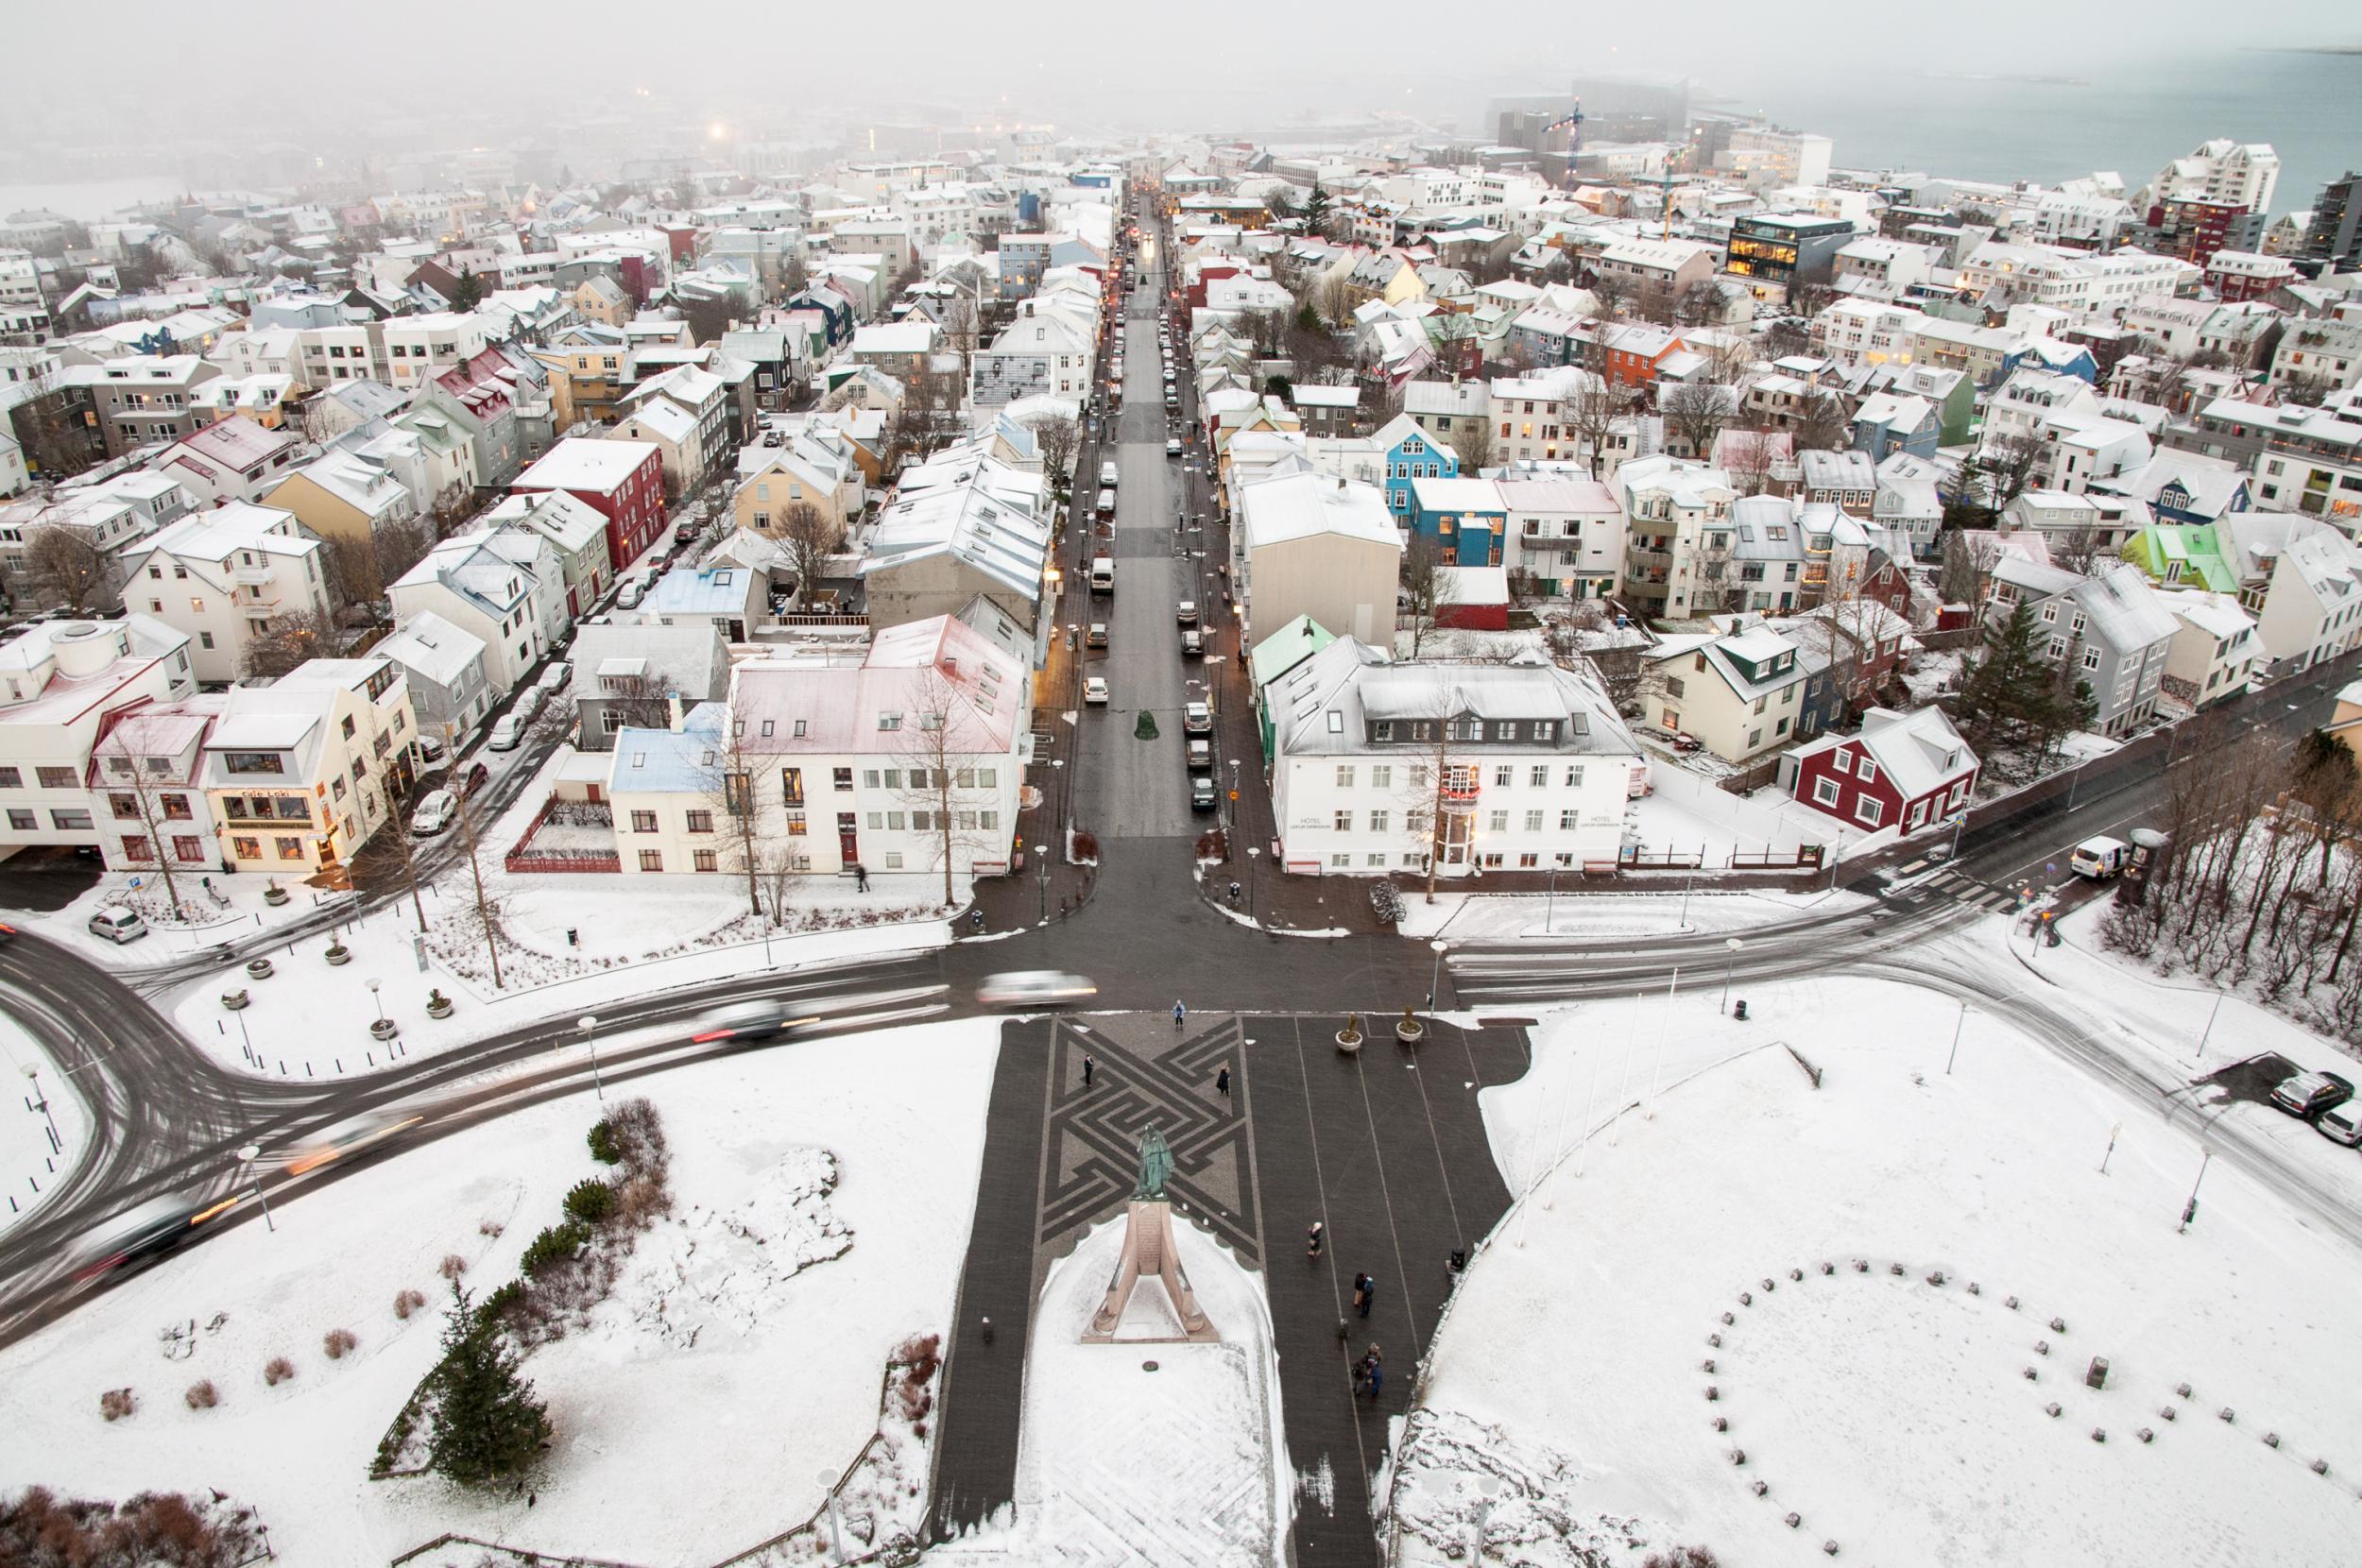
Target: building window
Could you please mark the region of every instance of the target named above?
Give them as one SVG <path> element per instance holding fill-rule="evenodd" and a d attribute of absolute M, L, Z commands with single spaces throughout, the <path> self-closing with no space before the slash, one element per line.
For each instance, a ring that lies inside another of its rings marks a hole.
<path fill-rule="evenodd" d="M 1339 810 L 1333 813 L 1333 829 L 1342 833 L 1352 831 L 1353 814 L 1350 810 Z"/>
<path fill-rule="evenodd" d="M 654 833 L 659 830 L 658 814 L 654 810 L 634 810 L 631 813 L 632 831 L 636 833 Z"/>
<path fill-rule="evenodd" d="M 1867 825 L 1876 827 L 1882 816 L 1882 803 L 1874 796 L 1863 795 L 1857 803 L 1856 813 L 1857 820 Z"/>
<path fill-rule="evenodd" d="M 1549 769 L 1547 764 L 1532 766 L 1530 770 L 1530 785 L 1534 788 L 1546 788 L 1548 784 Z"/>
<path fill-rule="evenodd" d="M 700 849 L 693 852 L 693 870 L 701 872 L 712 872 L 718 869 L 717 852 L 708 849 Z"/>
<path fill-rule="evenodd" d="M 37 829 L 37 818 L 34 810 L 22 809 L 10 809 L 8 813 L 9 827 L 14 831 L 32 831 Z"/>
<path fill-rule="evenodd" d="M 1338 765 L 1335 771 L 1335 778 L 1336 786 L 1341 789 L 1352 789 L 1355 781 L 1355 768 L 1351 765 Z"/>
<path fill-rule="evenodd" d="M 1859 758 L 1857 766 L 1857 776 L 1862 783 L 1867 785 L 1874 782 L 1876 777 L 1876 763 L 1866 755 Z"/>
<path fill-rule="evenodd" d="M 290 836 L 279 836 L 273 840 L 277 855 L 282 861 L 300 861 L 304 858 L 301 838 Z"/>
<path fill-rule="evenodd" d="M 73 789 L 77 784 L 77 770 L 71 767 L 41 766 L 36 769 L 39 785 L 44 789 Z"/>
<path fill-rule="evenodd" d="M 1509 813 L 1505 809 L 1489 811 L 1487 827 L 1489 832 L 1499 833 L 1508 831 Z"/>
<path fill-rule="evenodd" d="M 789 837 L 801 837 L 806 835 L 807 830 L 806 814 L 800 810 L 791 810 L 786 813 L 786 827 Z"/>
<path fill-rule="evenodd" d="M 713 814 L 711 810 L 690 810 L 686 814 L 687 831 L 696 834 L 710 834 L 713 830 Z"/>
<path fill-rule="evenodd" d="M 660 872 L 664 869 L 662 852 L 659 849 L 641 849 L 638 854 L 639 869 L 643 872 Z"/>
<path fill-rule="evenodd" d="M 13 766 L 0 767 L 0 788 L 15 789 L 22 788 L 21 769 Z"/>
<path fill-rule="evenodd" d="M 1374 790 L 1383 790 L 1391 788 L 1391 766 L 1372 766 L 1370 773 L 1371 785 Z"/>
<path fill-rule="evenodd" d="M 1824 775 L 1815 780 L 1813 797 L 1816 804 L 1824 807 L 1836 806 L 1840 797 L 1841 788 L 1836 779 Z"/>
<path fill-rule="evenodd" d="M 204 858 L 201 839 L 196 836 L 177 835 L 173 838 L 175 859 L 184 863 L 200 863 Z"/>
<path fill-rule="evenodd" d="M 1545 823 L 1545 812 L 1539 809 L 1528 810 L 1525 814 L 1524 830 L 1528 832 L 1539 832 L 1544 830 Z"/>

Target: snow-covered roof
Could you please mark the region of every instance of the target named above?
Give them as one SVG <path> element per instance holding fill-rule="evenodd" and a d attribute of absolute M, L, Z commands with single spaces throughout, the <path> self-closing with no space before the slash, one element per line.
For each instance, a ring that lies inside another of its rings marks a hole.
<path fill-rule="evenodd" d="M 450 690 L 460 686 L 469 668 L 481 660 L 486 645 L 481 639 L 431 611 L 419 611 L 371 649 L 372 654 L 394 660 L 419 677 Z"/>
<path fill-rule="evenodd" d="M 1979 761 L 1940 707 L 1930 706 L 1908 711 L 1875 708 L 1864 712 L 1857 735 L 1828 735 L 1795 750 L 1798 760 L 1843 748 L 1866 752 L 1907 801 L 1926 796 L 1976 773 Z"/>
<path fill-rule="evenodd" d="M 1563 670 L 1536 653 L 1504 664 L 1393 663 L 1383 651 L 1350 638 L 1341 638 L 1266 688 L 1265 701 L 1274 722 L 1276 752 L 1282 756 L 1361 753 L 1370 749 L 1368 722 L 1411 723 L 1469 716 L 1483 721 L 1558 721 L 1557 752 L 1637 757 L 1637 747 L 1616 715 L 1612 701 L 1587 671 Z"/>
<path fill-rule="evenodd" d="M 1320 535 L 1335 535 L 1400 550 L 1400 532 L 1388 509 L 1383 492 L 1375 486 L 1317 474 L 1297 473 L 1248 485 L 1241 491 L 1241 514 L 1247 549 L 1251 550 Z"/>
<path fill-rule="evenodd" d="M 614 491 L 627 482 L 642 464 L 659 455 L 654 443 L 613 439 L 573 437 L 561 439 L 514 481 L 513 488 L 587 490 L 603 493 Z"/>
<path fill-rule="evenodd" d="M 899 752 L 913 744 L 938 694 L 950 697 L 957 716 L 947 724 L 946 743 L 957 754 L 999 754 L 1014 747 L 1028 689 L 1025 666 L 955 616 L 938 616 L 880 630 L 858 665 L 836 656 L 802 657 L 792 655 L 742 664 L 733 671 L 730 700 L 747 749 L 786 754 L 851 755 Z"/>

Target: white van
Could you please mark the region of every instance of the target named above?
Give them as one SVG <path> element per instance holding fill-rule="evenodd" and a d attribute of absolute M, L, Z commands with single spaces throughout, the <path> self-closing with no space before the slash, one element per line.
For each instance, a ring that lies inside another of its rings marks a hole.
<path fill-rule="evenodd" d="M 2104 836 L 2096 836 L 2076 845 L 2069 858 L 2069 869 L 2073 874 L 2096 880 L 2103 880 L 2117 875 L 2130 863 L 2131 852 L 2130 846 L 2121 841 Z"/>
<path fill-rule="evenodd" d="M 1099 483 L 1103 487 L 1111 488 L 1116 487 L 1119 483 L 1118 464 L 1112 460 L 1104 460 L 1101 466 Z"/>
<path fill-rule="evenodd" d="M 1114 584 L 1115 569 L 1113 558 L 1108 555 L 1099 555 L 1092 558 L 1090 565 L 1090 587 L 1092 591 L 1112 593 Z"/>

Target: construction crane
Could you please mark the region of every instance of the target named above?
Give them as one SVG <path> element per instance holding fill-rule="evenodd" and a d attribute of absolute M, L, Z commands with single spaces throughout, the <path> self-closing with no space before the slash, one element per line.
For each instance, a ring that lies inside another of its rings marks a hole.
<path fill-rule="evenodd" d="M 1545 126 L 1542 132 L 1544 137 L 1562 128 L 1569 130 L 1566 162 L 1566 182 L 1571 189 L 1577 182 L 1577 159 L 1582 147 L 1583 128 L 1585 118 L 1578 97 L 1570 113 Z"/>

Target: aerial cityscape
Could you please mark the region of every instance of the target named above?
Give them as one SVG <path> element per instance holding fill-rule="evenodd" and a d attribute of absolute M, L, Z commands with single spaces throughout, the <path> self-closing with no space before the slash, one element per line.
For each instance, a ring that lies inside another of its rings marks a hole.
<path fill-rule="evenodd" d="M 2320 1566 L 2362 1559 L 2362 18 L 2327 0 L 2249 18 L 2179 0 L 2123 14 L 2023 0 L 1922 15 L 1839 0 L 1656 13 L 1512 4 L 1463 33 L 1431 11 L 804 11 L 420 5 L 397 14 L 128 8 L 110 67 L 80 16 L 16 19 L 0 146 L 0 1568 L 1639 1568 Z"/>

